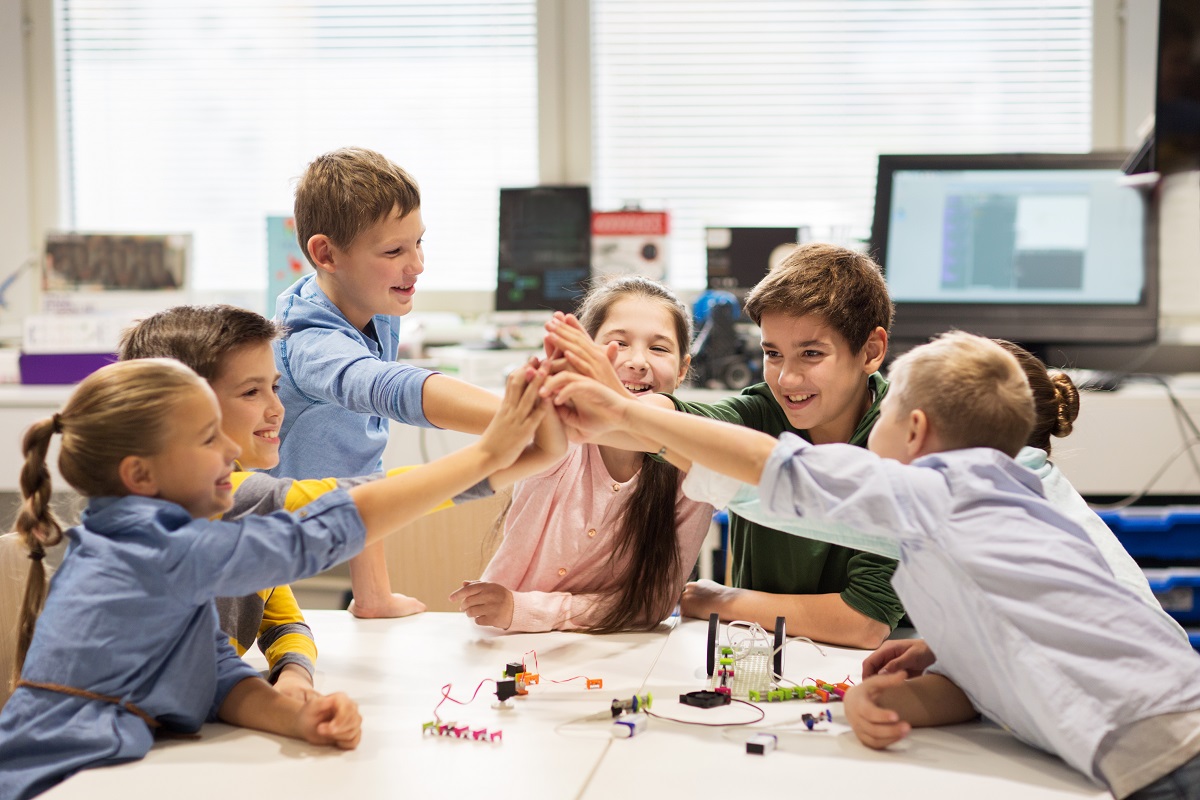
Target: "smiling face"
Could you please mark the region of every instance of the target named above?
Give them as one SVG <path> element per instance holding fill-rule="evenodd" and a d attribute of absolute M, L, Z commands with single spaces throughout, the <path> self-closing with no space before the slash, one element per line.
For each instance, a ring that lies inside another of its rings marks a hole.
<path fill-rule="evenodd" d="M 880 327 L 872 334 L 860 352 L 854 353 L 844 337 L 832 329 L 819 315 L 792 316 L 778 312 L 767 312 L 762 317 L 760 326 L 764 359 L 764 376 L 774 397 L 784 411 L 790 424 L 798 430 L 807 430 L 814 443 L 847 442 L 870 405 L 871 399 L 867 377 L 878 369 L 886 349 L 886 335 Z"/>
<path fill-rule="evenodd" d="M 153 496 L 178 503 L 196 518 L 208 518 L 227 511 L 232 503 L 232 487 L 230 476 L 239 451 L 237 444 L 222 432 L 220 408 L 212 390 L 205 386 L 197 386 L 177 401 L 165 445 L 158 453 L 143 458 Z"/>
<path fill-rule="evenodd" d="M 375 314 L 403 315 L 412 310 L 416 279 L 424 270 L 423 238 L 425 229 L 419 208 L 401 217 L 397 208 L 366 229 L 344 250 L 329 243 L 329 263 L 318 267 L 318 279 L 322 288 L 338 308 L 357 329 L 363 330 Z"/>
<path fill-rule="evenodd" d="M 610 307 L 594 338 L 599 345 L 605 346 L 612 342 L 619 343 L 615 366 L 618 376 L 627 390 L 636 395 L 655 392 L 674 392 L 686 372 L 691 357 L 682 355 L 683 350 L 677 339 L 676 326 L 672 313 L 662 301 L 640 295 L 630 295 L 614 302 Z"/>
<path fill-rule="evenodd" d="M 221 363 L 217 376 L 211 383 L 221 410 L 223 432 L 237 444 L 241 451 L 240 466 L 250 469 L 271 469 L 279 463 L 279 432 L 284 416 L 284 408 L 278 397 L 278 383 L 280 375 L 276 368 L 271 343 L 263 341 L 244 345 L 226 354 Z"/>

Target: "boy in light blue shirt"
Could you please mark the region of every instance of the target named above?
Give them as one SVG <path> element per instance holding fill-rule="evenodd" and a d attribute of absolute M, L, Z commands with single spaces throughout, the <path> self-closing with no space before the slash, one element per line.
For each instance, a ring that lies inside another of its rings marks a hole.
<path fill-rule="evenodd" d="M 418 278 L 424 269 L 419 187 L 409 174 L 378 153 L 358 148 L 344 148 L 318 157 L 307 168 L 297 185 L 294 212 L 298 241 L 315 271 L 285 290 L 278 298 L 275 319 L 287 332 L 274 346 L 280 377 L 280 397 L 286 410 L 281 432 L 280 462 L 271 475 L 299 479 L 338 475 L 352 477 L 380 471 L 390 421 L 481 434 L 499 406 L 499 398 L 485 390 L 441 374 L 396 362 L 400 316 L 411 311 Z M 424 610 L 424 603 L 391 591 L 382 544 L 369 547 L 350 562 L 354 614 L 361 617 L 399 617 Z"/>
<path fill-rule="evenodd" d="M 909 614 L 938 657 L 933 668 L 910 680 L 903 671 L 870 677 L 846 694 L 845 714 L 859 739 L 869 747 L 885 748 L 918 727 L 965 722 L 982 713 L 1027 743 L 1055 754 L 1119 798 L 1200 798 L 1200 660 L 1169 622 L 1120 584 L 1084 530 L 1044 499 L 1040 478 L 1013 461 L 1033 427 L 1034 407 L 1029 385 L 1017 361 L 993 341 L 954 332 L 902 355 L 890 370 L 891 386 L 869 441 L 870 452 L 844 445 L 813 445 L 789 433 L 779 438 L 631 402 L 585 377 L 562 373 L 547 383 L 568 422 L 592 437 L 614 428 L 628 431 L 690 473 L 683 487 L 690 497 L 714 504 L 760 502 L 767 515 L 806 518 L 805 535 L 900 559 L 893 583 Z M 747 491 L 719 476 L 714 470 L 758 488 Z"/>

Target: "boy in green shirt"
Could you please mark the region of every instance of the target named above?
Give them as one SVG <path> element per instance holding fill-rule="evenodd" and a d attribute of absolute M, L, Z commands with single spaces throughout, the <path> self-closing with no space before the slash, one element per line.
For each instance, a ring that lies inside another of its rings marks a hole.
<path fill-rule="evenodd" d="M 865 447 L 888 385 L 878 371 L 885 357 L 894 308 L 879 268 L 869 257 L 847 249 L 818 242 L 799 246 L 752 290 L 745 301 L 748 315 L 761 328 L 765 381 L 727 399 L 711 404 L 685 402 L 669 395 L 645 396 L 642 401 L 737 424 L 775 436 L 787 430 L 815 443 L 849 443 Z M 723 620 L 749 620 L 772 629 L 777 616 L 786 616 L 788 633 L 840 645 L 874 649 L 890 634 L 905 612 L 891 585 L 895 560 L 781 532 L 730 514 L 730 540 L 733 586 L 728 588 L 707 579 L 687 584 L 680 604 L 684 615 L 704 618 L 716 611 Z M 581 347 L 574 328 L 558 319 L 550 323 L 550 345 L 569 351 Z"/>

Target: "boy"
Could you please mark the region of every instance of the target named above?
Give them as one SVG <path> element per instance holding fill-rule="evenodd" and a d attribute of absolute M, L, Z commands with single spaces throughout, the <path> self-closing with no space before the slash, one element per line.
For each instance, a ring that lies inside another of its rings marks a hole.
<path fill-rule="evenodd" d="M 278 326 L 256 313 L 228 305 L 207 306 L 178 306 L 148 317 L 124 332 L 120 348 L 120 360 L 169 356 L 184 363 L 212 385 L 222 411 L 222 431 L 240 446 L 239 470 L 272 468 L 279 462 L 279 431 L 285 413 L 277 395 L 278 373 L 271 344 L 278 338 Z M 241 655 L 256 641 L 269 664 L 269 679 L 280 691 L 303 700 L 312 692 L 316 646 L 289 586 L 281 586 L 244 597 L 217 599 L 221 627 Z M 348 479 L 316 479 L 301 481 L 276 478 L 261 472 L 236 471 L 231 477 L 234 488 L 233 506 L 221 518 L 232 521 L 253 514 L 265 515 L 278 510 L 295 510 L 339 486 L 345 488 L 380 477 L 383 473 Z M 456 503 L 493 494 L 493 487 L 506 485 L 506 470 L 453 499 Z M 411 468 L 403 467 L 387 472 L 392 475 Z"/>
<path fill-rule="evenodd" d="M 499 406 L 499 399 L 488 391 L 446 376 L 396 362 L 399 318 L 411 310 L 417 278 L 424 271 L 419 188 L 406 172 L 378 153 L 358 148 L 345 148 L 320 156 L 309 165 L 296 186 L 294 213 L 298 241 L 315 271 L 284 291 L 277 300 L 276 320 L 286 331 L 286 337 L 275 344 L 276 363 L 282 375 L 279 394 L 285 409 L 279 465 L 270 474 L 304 479 L 332 475 L 363 475 L 380 470 L 390 419 L 409 424 L 481 434 Z M 382 545 L 373 545 L 350 561 L 354 614 L 361 617 L 401 616 L 425 609 L 420 602 L 391 592 Z"/>
<path fill-rule="evenodd" d="M 761 327 L 765 382 L 745 389 L 740 395 L 711 404 L 685 402 L 668 395 L 646 395 L 643 402 L 729 422 L 771 435 L 795 433 L 815 443 L 841 442 L 864 446 L 888 386 L 878 370 L 886 354 L 893 307 L 878 266 L 866 256 L 833 245 L 816 243 L 799 246 L 749 293 L 745 305 L 750 318 Z M 717 611 L 722 619 L 751 620 L 771 629 L 777 616 L 785 615 L 789 633 L 841 645 L 872 649 L 880 645 L 901 619 L 904 611 L 891 585 L 895 560 L 782 532 L 730 511 L 730 548 L 734 588 L 708 581 L 689 583 L 680 604 L 685 615 L 704 618 Z M 566 349 L 570 342 L 554 336 L 552 322 L 549 343 Z"/>
<path fill-rule="evenodd" d="M 846 717 L 863 743 L 880 749 L 905 736 L 911 727 L 965 722 L 981 712 L 1026 742 L 1056 754 L 1117 796 L 1200 797 L 1200 660 L 1165 620 L 1120 584 L 1084 531 L 1044 500 L 1039 478 L 1012 461 L 1030 432 L 1035 414 L 1029 386 L 1017 361 L 993 341 L 952 332 L 897 359 L 891 370 L 892 386 L 869 441 L 870 452 L 843 446 L 816 447 L 792 435 L 772 438 L 631 403 L 579 375 L 558 375 L 543 391 L 558 391 L 556 403 L 574 403 L 574 413 L 603 418 L 588 429 L 617 425 L 663 445 L 670 461 L 690 470 L 684 491 L 704 501 L 756 502 L 770 518 L 807 517 L 806 534 L 901 557 L 894 581 L 906 607 L 938 658 L 932 669 L 908 681 L 903 671 L 869 678 L 846 694 Z M 756 491 L 732 487 L 709 468 L 758 486 Z"/>

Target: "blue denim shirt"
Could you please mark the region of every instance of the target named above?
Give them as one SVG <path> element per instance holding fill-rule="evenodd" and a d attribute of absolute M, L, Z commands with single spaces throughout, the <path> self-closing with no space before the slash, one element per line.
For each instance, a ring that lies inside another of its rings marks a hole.
<path fill-rule="evenodd" d="M 80 525 L 68 531 L 68 552 L 54 578 L 21 675 L 28 681 L 75 687 L 132 702 L 170 730 L 190 732 L 213 720 L 233 685 L 258 673 L 240 658 L 220 629 L 213 599 L 219 595 L 241 595 L 315 574 L 361 552 L 366 532 L 361 518 L 346 491 L 334 491 L 317 499 L 295 515 L 254 516 L 234 523 L 192 518 L 184 508 L 165 500 L 133 496 L 91 499 Z M 38 794 L 78 770 L 142 758 L 153 743 L 153 733 L 143 720 L 119 706 L 42 689 L 18 688 L 0 712 L 0 798 L 25 798 Z"/>
<path fill-rule="evenodd" d="M 280 464 L 268 473 L 277 477 L 305 479 L 333 476 L 352 477 L 379 471 L 388 437 L 389 420 L 432 428 L 422 409 L 423 383 L 434 372 L 396 362 L 400 317 L 376 315 L 365 333 L 355 328 L 325 294 L 310 273 L 283 292 L 277 300 L 275 320 L 286 328 L 284 338 L 274 343 L 277 368 L 281 371 L 280 398 L 286 411 L 281 431 Z"/>

